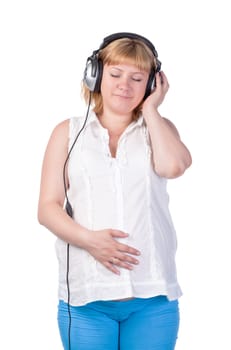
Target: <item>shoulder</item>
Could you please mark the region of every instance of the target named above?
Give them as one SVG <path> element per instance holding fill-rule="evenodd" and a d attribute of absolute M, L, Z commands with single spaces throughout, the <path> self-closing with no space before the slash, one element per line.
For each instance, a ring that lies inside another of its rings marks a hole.
<path fill-rule="evenodd" d="M 81 122 L 82 118 L 83 117 L 72 117 L 62 121 L 55 126 L 52 132 L 52 136 L 56 137 L 69 136 L 78 128 Z"/>
<path fill-rule="evenodd" d="M 52 145 L 54 146 L 58 144 L 67 144 L 67 143 L 69 132 L 70 119 L 66 119 L 57 124 L 52 131 L 51 134 L 48 145 L 49 144 L 51 147 Z"/>
<path fill-rule="evenodd" d="M 70 119 L 65 119 L 67 120 L 64 120 L 57 124 L 54 128 L 52 132 L 52 134 L 56 135 L 60 134 L 65 133 L 68 131 L 70 123 Z"/>
<path fill-rule="evenodd" d="M 51 135 L 51 139 L 66 139 L 64 140 L 72 139 L 76 134 L 83 126 L 84 124 L 84 120 L 87 118 L 83 116 L 76 116 L 64 120 L 57 124 L 54 128 Z"/>

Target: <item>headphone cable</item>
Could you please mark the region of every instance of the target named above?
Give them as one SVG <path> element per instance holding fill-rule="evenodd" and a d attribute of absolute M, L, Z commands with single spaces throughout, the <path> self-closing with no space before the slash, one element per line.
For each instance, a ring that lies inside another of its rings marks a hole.
<path fill-rule="evenodd" d="M 69 200 L 67 192 L 66 173 L 66 169 L 68 161 L 70 157 L 70 155 L 77 141 L 77 140 L 81 133 L 84 129 L 89 115 L 89 111 L 91 103 L 91 98 L 92 94 L 90 91 L 87 110 L 84 122 L 81 128 L 77 134 L 71 147 L 70 148 L 63 166 L 63 180 L 65 196 L 66 203 L 65 205 L 65 209 L 68 215 L 72 218 L 73 216 L 73 209 Z M 70 290 L 69 279 L 70 249 L 70 245 L 71 244 L 67 243 L 66 262 L 66 277 L 67 295 L 68 317 L 69 321 L 68 326 L 68 350 L 71 350 L 71 321 L 70 298 Z"/>
<path fill-rule="evenodd" d="M 85 127 L 88 117 L 89 113 L 89 109 L 91 104 L 91 97 L 92 93 L 90 92 L 88 105 L 85 119 L 83 124 L 76 137 L 75 138 L 73 143 L 71 147 L 70 148 L 63 166 L 63 180 L 65 195 L 66 203 L 65 207 L 67 214 L 71 217 L 73 217 L 73 211 L 70 203 L 68 197 L 67 193 L 66 174 L 66 169 L 68 161 L 70 157 L 70 155 L 76 143 L 78 138 Z"/>

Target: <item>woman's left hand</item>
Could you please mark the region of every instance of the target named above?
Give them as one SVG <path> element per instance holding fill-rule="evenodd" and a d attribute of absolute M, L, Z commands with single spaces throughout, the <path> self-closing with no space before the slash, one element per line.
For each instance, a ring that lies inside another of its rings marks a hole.
<path fill-rule="evenodd" d="M 144 111 L 145 108 L 150 108 L 158 109 L 158 108 L 163 101 L 167 92 L 169 88 L 169 84 L 166 76 L 163 71 L 156 73 L 155 80 L 156 78 L 156 84 L 155 88 L 151 94 L 146 98 L 143 104 L 142 110 Z"/>

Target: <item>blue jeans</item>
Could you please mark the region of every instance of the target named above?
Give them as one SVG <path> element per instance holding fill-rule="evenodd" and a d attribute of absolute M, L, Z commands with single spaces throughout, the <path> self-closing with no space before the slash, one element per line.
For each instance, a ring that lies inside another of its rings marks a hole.
<path fill-rule="evenodd" d="M 58 311 L 58 324 L 63 346 L 65 350 L 174 350 L 179 326 L 179 316 L 178 301 L 169 301 L 164 295 L 145 299 L 137 298 L 125 301 L 96 301 L 83 306 L 70 306 L 71 317 L 70 348 L 68 346 L 68 328 L 69 322 L 68 305 L 62 301 L 59 302 Z"/>

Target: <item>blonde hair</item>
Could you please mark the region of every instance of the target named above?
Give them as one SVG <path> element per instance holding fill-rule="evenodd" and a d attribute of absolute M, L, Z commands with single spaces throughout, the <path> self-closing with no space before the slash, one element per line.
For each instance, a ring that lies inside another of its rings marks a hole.
<path fill-rule="evenodd" d="M 113 41 L 104 48 L 98 52 L 98 58 L 102 63 L 102 67 L 106 64 L 111 65 L 124 63 L 129 64 L 133 64 L 140 70 L 146 71 L 150 73 L 152 69 L 156 69 L 156 59 L 150 48 L 146 44 L 140 40 L 131 38 L 121 38 Z M 100 92 L 92 92 L 91 100 L 91 104 L 94 108 L 94 112 L 99 115 L 103 113 L 103 103 L 102 96 Z M 82 81 L 82 94 L 84 99 L 87 104 L 90 96 L 90 91 L 88 87 Z M 137 119 L 141 111 L 142 101 L 135 109 L 133 112 L 133 119 Z"/>

